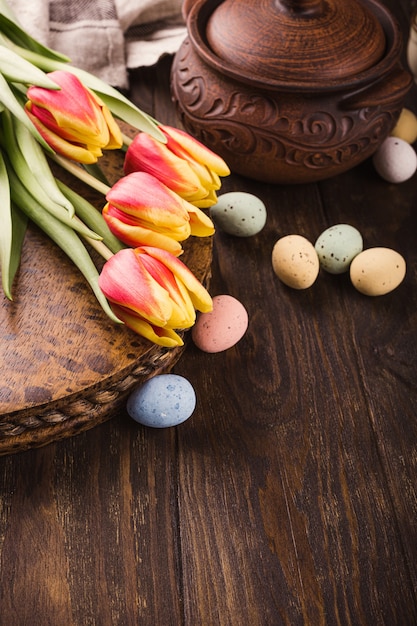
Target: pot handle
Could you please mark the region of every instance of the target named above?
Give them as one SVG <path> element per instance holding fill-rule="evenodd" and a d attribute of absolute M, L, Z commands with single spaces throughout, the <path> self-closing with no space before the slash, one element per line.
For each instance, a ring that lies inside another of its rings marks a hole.
<path fill-rule="evenodd" d="M 308 16 L 317 15 L 321 15 L 324 9 L 324 0 L 275 0 L 275 5 L 278 10 L 295 13 Z M 185 21 L 187 20 L 188 15 L 195 0 L 183 0 L 182 7 L 182 14 Z"/>
<path fill-rule="evenodd" d="M 279 10 L 284 11 L 288 13 L 295 13 L 302 16 L 319 16 L 323 13 L 325 6 L 324 0 L 275 0 L 275 5 Z"/>
<path fill-rule="evenodd" d="M 400 67 L 398 67 L 386 78 L 377 81 L 357 92 L 348 96 L 341 101 L 340 106 L 341 110 L 351 110 L 372 107 L 380 103 L 386 105 L 391 105 L 400 99 L 403 98 L 410 88 L 413 82 L 412 75 Z"/>

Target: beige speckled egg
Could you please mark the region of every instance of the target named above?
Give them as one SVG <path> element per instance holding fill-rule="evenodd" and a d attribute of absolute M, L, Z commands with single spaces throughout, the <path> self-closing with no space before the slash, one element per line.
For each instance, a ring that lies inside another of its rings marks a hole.
<path fill-rule="evenodd" d="M 406 263 L 403 257 L 399 253 L 392 249 L 383 247 L 373 247 L 365 250 L 356 256 L 353 260 L 350 266 L 350 277 L 353 285 L 357 290 L 365 295 L 372 296 L 377 296 L 386 294 L 398 287 L 405 277 L 406 269 Z"/>
<path fill-rule="evenodd" d="M 248 314 L 243 304 L 233 296 L 225 294 L 226 295 L 218 295 L 213 298 L 213 309 L 209 312 L 199 314 L 196 322 L 192 329 L 192 338 L 195 345 L 204 352 L 215 353 L 227 350 L 236 344 L 244 335 L 248 327 Z"/>
<path fill-rule="evenodd" d="M 391 136 L 396 137 L 402 139 L 408 143 L 413 144 L 417 139 L 417 117 L 413 112 L 406 108 L 404 108 L 401 113 L 397 123 L 391 133 Z"/>
<path fill-rule="evenodd" d="M 373 163 L 377 172 L 382 178 L 391 183 L 400 183 L 405 181 L 412 177 L 416 171 L 417 167 L 417 155 L 412 146 L 402 139 L 395 137 L 387 137 L 373 156 Z"/>
<path fill-rule="evenodd" d="M 315 281 L 319 273 L 320 268 L 318 255 L 312 243 L 303 236 L 294 234 L 285 236 L 279 239 L 275 244 L 272 253 L 272 264 L 274 272 L 284 284 L 295 289 L 305 289 L 311 286 Z"/>

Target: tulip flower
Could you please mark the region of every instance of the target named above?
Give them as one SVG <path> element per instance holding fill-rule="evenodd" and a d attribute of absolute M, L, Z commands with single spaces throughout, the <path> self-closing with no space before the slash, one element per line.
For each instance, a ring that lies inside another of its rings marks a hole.
<path fill-rule="evenodd" d="M 191 235 L 202 236 L 208 236 L 214 234 L 214 227 L 210 218 L 192 204 L 186 201 L 153 176 L 145 172 L 133 172 L 117 181 L 106 195 L 107 203 L 102 212 L 109 228 L 118 239 L 130 247 L 137 247 L 143 245 L 162 248 L 177 256 L 183 251 L 180 243 Z"/>
<path fill-rule="evenodd" d="M 190 270 L 176 257 L 163 249 L 147 246 L 143 246 L 135 249 L 129 248 L 119 251 L 106 262 L 99 277 L 100 288 L 110 303 L 116 316 L 135 332 L 161 346 L 172 347 L 183 345 L 183 340 L 175 331 L 189 328 L 194 324 L 197 310 L 204 312 L 212 311 L 212 299 L 206 290 Z"/>
<path fill-rule="evenodd" d="M 183 198 L 198 208 L 208 208 L 217 202 L 216 191 L 221 187 L 220 176 L 228 176 L 231 172 L 223 159 L 184 131 L 163 125 L 158 126 L 167 139 L 167 143 L 161 143 L 145 133 L 138 133 L 129 146 L 125 156 L 124 170 L 126 174 L 136 171 L 144 171 L 150 173 Z"/>
<path fill-rule="evenodd" d="M 57 70 L 46 75 L 61 88 L 54 90 L 36 86 L 30 87 L 27 92 L 28 101 L 26 105 L 26 111 L 30 119 L 43 138 L 52 149 L 59 154 L 81 163 L 88 164 L 95 163 L 102 154 L 102 149 L 113 149 L 120 148 L 123 143 L 121 132 L 110 111 L 95 93 L 83 85 L 81 81 L 73 74 L 67 71 Z"/>

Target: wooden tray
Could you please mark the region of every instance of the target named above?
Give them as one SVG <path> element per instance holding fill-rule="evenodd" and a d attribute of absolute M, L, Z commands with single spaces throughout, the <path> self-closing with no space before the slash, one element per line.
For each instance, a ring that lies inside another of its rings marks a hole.
<path fill-rule="evenodd" d="M 184 348 L 165 349 L 154 345 L 123 326 L 113 323 L 101 309 L 84 278 L 59 248 L 34 226 L 30 226 L 26 236 L 21 265 L 14 284 L 14 302 L 9 302 L 1 293 L 0 306 L 0 349 L 1 365 L 0 388 L 0 456 L 44 445 L 56 440 L 72 436 L 106 421 L 123 405 L 132 388 L 154 375 L 170 369 L 180 357 Z M 184 245 L 185 251 L 181 258 L 203 284 L 208 288 L 212 255 L 212 238 L 191 238 Z M 111 184 L 122 175 L 123 154 L 119 151 L 107 153 L 100 163 Z M 103 206 L 103 197 L 63 172 L 61 178 L 99 208 Z"/>

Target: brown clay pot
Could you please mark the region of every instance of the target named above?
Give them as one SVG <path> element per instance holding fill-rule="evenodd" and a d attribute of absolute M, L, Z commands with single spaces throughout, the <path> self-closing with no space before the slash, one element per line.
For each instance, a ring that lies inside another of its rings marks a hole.
<path fill-rule="evenodd" d="M 171 84 L 172 94 L 185 129 L 222 156 L 234 172 L 260 181 L 276 183 L 302 183 L 324 179 L 350 169 L 373 154 L 395 125 L 412 82 L 412 76 L 401 67 L 402 40 L 396 21 L 387 9 L 376 0 L 198 0 L 185 5 L 188 35 L 174 59 Z"/>

